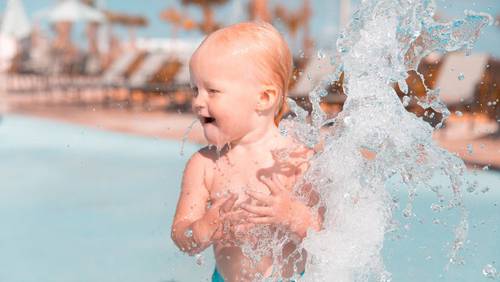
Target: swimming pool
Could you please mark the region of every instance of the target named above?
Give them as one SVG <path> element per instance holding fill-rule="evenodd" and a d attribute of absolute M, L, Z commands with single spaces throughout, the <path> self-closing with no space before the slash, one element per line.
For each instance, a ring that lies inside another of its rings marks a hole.
<path fill-rule="evenodd" d="M 209 251 L 204 254 L 204 262 L 200 267 L 194 259 L 179 253 L 170 239 L 170 226 L 178 194 L 182 170 L 187 159 L 198 147 L 187 143 L 184 156 L 180 156 L 180 143 L 113 133 L 62 123 L 9 114 L 0 125 L 0 281 L 206 281 L 213 268 L 213 261 Z M 434 198 L 422 191 L 415 208 L 418 218 L 400 221 L 411 223 L 410 231 L 401 233 L 405 239 L 395 240 L 388 238 L 384 252 L 388 269 L 393 273 L 394 281 L 489 281 L 480 273 L 486 264 L 492 264 L 499 270 L 500 258 L 499 228 L 500 224 L 500 173 L 488 171 L 467 176 L 478 180 L 480 187 L 489 186 L 491 191 L 466 193 L 466 203 L 470 211 L 469 241 L 464 252 L 465 266 L 452 266 L 446 273 L 446 243 L 453 239 L 450 231 L 437 224 L 430 223 L 434 216 L 429 207 Z"/>

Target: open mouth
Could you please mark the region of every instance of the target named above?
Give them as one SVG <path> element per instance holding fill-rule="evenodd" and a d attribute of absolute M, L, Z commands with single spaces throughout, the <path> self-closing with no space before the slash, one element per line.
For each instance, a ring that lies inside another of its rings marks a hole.
<path fill-rule="evenodd" d="M 215 118 L 211 117 L 201 117 L 201 120 L 203 124 L 213 123 L 215 122 Z"/>

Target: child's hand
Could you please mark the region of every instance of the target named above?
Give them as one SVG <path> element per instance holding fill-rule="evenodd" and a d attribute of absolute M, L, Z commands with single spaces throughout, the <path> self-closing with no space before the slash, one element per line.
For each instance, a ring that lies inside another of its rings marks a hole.
<path fill-rule="evenodd" d="M 251 214 L 245 210 L 241 209 L 239 205 L 235 206 L 234 201 L 229 209 L 229 205 L 223 205 L 221 212 L 220 220 L 218 228 L 212 237 L 212 241 L 222 241 L 230 244 L 234 242 L 238 241 L 239 237 L 243 236 L 248 233 L 249 229 L 255 225 L 250 223 L 246 220 Z"/>
<path fill-rule="evenodd" d="M 216 230 L 215 231 L 210 239 L 212 241 L 224 241 L 228 242 L 235 241 L 237 236 L 240 236 L 246 232 L 253 224 L 246 223 L 246 218 L 248 218 L 248 212 L 238 208 L 240 207 L 234 205 L 239 195 L 231 193 L 230 197 L 221 199 L 213 205 L 208 213 L 208 218 L 215 218 L 213 222 L 217 224 Z M 219 213 L 216 213 L 217 209 Z"/>
<path fill-rule="evenodd" d="M 285 188 L 281 182 L 273 178 L 262 178 L 262 182 L 267 186 L 271 193 L 268 195 L 260 192 L 252 191 L 245 192 L 252 198 L 265 205 L 260 205 L 242 204 L 241 207 L 248 212 L 254 215 L 253 217 L 248 217 L 247 221 L 252 223 L 263 224 L 280 224 L 289 227 L 293 224 L 293 222 L 300 219 L 295 217 L 298 211 L 302 210 L 307 207 L 301 203 L 295 200 L 291 196 L 291 192 Z"/>
<path fill-rule="evenodd" d="M 216 200 L 206 212 L 204 216 L 193 224 L 193 231 L 200 231 L 194 234 L 200 234 L 197 239 L 197 241 L 203 244 L 219 240 L 222 236 L 224 218 L 229 214 L 238 198 L 238 195 L 232 193 L 228 196 Z"/>

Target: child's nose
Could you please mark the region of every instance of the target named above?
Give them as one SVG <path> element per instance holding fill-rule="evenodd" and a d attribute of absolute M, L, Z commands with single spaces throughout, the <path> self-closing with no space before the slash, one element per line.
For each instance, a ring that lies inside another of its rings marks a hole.
<path fill-rule="evenodd" d="M 195 97 L 193 97 L 192 104 L 192 108 L 195 113 L 202 109 L 206 106 L 206 102 L 202 93 L 200 93 Z"/>

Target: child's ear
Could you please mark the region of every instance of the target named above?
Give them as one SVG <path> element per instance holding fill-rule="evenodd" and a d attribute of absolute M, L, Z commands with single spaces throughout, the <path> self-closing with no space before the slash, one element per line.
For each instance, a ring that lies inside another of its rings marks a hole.
<path fill-rule="evenodd" d="M 257 110 L 262 111 L 264 111 L 269 110 L 273 108 L 278 99 L 279 94 L 277 88 L 273 86 L 266 86 L 259 94 L 257 105 Z"/>

